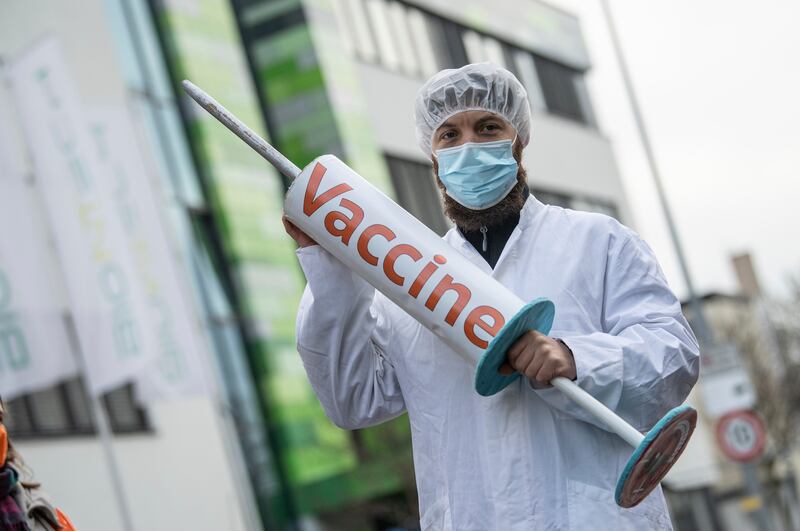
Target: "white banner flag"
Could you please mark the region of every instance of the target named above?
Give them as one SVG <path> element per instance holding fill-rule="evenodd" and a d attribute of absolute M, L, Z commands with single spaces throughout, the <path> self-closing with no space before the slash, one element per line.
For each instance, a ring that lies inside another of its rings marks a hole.
<path fill-rule="evenodd" d="M 114 204 L 110 200 L 111 178 L 103 170 L 94 150 L 75 84 L 68 71 L 62 52 L 55 40 L 49 39 L 41 43 L 18 60 L 10 68 L 12 88 L 32 154 L 38 186 L 42 194 L 55 238 L 57 250 L 66 281 L 69 303 L 74 317 L 81 349 L 87 363 L 89 389 L 97 394 L 107 391 L 139 374 L 157 355 L 157 347 L 149 312 L 137 279 Z"/>
<path fill-rule="evenodd" d="M 68 340 L 64 319 L 66 310 L 62 304 L 52 251 L 48 246 L 41 210 L 30 187 L 25 184 L 23 174 L 10 150 L 9 116 L 0 111 L 0 239 L 0 395 L 6 400 L 47 387 L 77 374 L 77 366 Z"/>
<path fill-rule="evenodd" d="M 110 179 L 113 197 L 140 282 L 145 288 L 145 301 L 153 320 L 154 332 L 158 340 L 158 356 L 154 364 L 137 379 L 138 397 L 145 401 L 206 392 L 204 363 L 207 355 L 202 338 L 202 326 L 184 290 L 186 271 L 182 275 L 178 268 L 175 246 L 170 245 L 163 223 L 161 196 L 157 184 L 151 182 L 139 150 L 132 122 L 126 110 L 122 108 L 90 108 L 87 113 L 92 138 L 100 161 Z"/>

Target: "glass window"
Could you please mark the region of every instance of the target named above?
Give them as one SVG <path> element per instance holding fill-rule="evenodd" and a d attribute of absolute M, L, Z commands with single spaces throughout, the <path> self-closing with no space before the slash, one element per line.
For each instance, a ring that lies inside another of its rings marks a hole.
<path fill-rule="evenodd" d="M 428 164 L 387 155 L 386 157 L 395 191 L 399 202 L 402 206 L 436 233 L 442 235 L 450 228 L 443 214 L 440 193 L 434 179 L 432 167 Z"/>
<path fill-rule="evenodd" d="M 430 76 L 438 71 L 438 66 L 435 57 L 434 45 L 432 43 L 426 18 L 420 11 L 412 8 L 408 12 L 408 19 L 409 29 L 416 52 L 416 55 L 419 60 L 421 69 L 424 76 Z"/>
<path fill-rule="evenodd" d="M 133 385 L 129 383 L 107 393 L 103 397 L 103 403 L 108 413 L 111 426 L 114 432 L 119 433 L 140 431 L 147 427 L 143 417 L 143 410 L 139 407 L 134 399 L 134 390 Z"/>
<path fill-rule="evenodd" d="M 526 51 L 520 50 L 514 50 L 513 55 L 518 77 L 525 87 L 527 91 L 532 109 L 534 110 L 546 110 L 547 108 L 532 55 Z"/>
<path fill-rule="evenodd" d="M 14 435 L 20 433 L 29 433 L 33 431 L 33 424 L 28 410 L 27 397 L 22 397 L 17 399 L 11 400 L 5 403 L 5 410 L 4 423 L 10 434 Z"/>
<path fill-rule="evenodd" d="M 423 14 L 427 34 L 430 40 L 433 56 L 437 71 L 441 69 L 450 67 L 450 59 L 446 43 L 444 37 L 443 25 L 441 20 L 426 14 Z"/>
<path fill-rule="evenodd" d="M 577 71 L 554 61 L 537 56 L 535 62 L 537 72 L 548 110 L 552 113 L 581 122 L 586 122 L 585 116 L 582 110 L 575 81 L 579 75 Z"/>
<path fill-rule="evenodd" d="M 37 431 L 44 433 L 63 433 L 68 431 L 71 427 L 69 405 L 62 393 L 64 389 L 60 386 L 49 388 L 32 394 L 28 402 L 30 418 L 34 420 Z"/>
<path fill-rule="evenodd" d="M 618 210 L 616 206 L 613 202 L 606 200 L 583 196 L 578 196 L 547 190 L 531 188 L 531 193 L 541 202 L 547 204 L 571 209 L 604 214 L 618 219 Z"/>
<path fill-rule="evenodd" d="M 13 438 L 32 438 L 86 434 L 93 434 L 95 430 L 88 393 L 81 378 L 74 378 L 42 390 L 12 399 L 6 405 L 7 412 L 5 422 Z M 126 384 L 103 395 L 101 401 L 106 409 L 114 433 L 125 433 L 147 431 L 149 426 L 145 412 L 134 400 L 132 384 Z"/>
<path fill-rule="evenodd" d="M 502 67 L 506 68 L 505 56 L 503 52 L 503 48 L 500 42 L 493 38 L 489 37 L 485 37 L 483 38 L 485 53 L 487 58 L 486 60 Z"/>
<path fill-rule="evenodd" d="M 153 155 L 163 189 L 183 203 L 198 208 L 203 207 L 203 200 L 196 181 L 196 176 L 188 147 L 185 141 L 185 133 L 180 122 L 172 87 L 146 2 L 125 2 L 126 8 L 122 8 L 119 2 L 108 2 L 110 23 L 131 105 L 131 115 L 137 136 Z"/>
<path fill-rule="evenodd" d="M 468 29 L 463 35 L 464 44 L 467 54 L 470 63 L 477 63 L 487 61 L 486 51 L 484 45 L 482 37 L 477 33 Z"/>
<path fill-rule="evenodd" d="M 354 25 L 351 17 L 347 16 L 347 7 L 344 0 L 332 0 L 332 6 L 338 29 L 338 35 L 342 38 L 342 43 L 347 53 L 352 54 L 356 49 L 356 45 L 354 41 L 355 35 Z"/>
<path fill-rule="evenodd" d="M 373 61 L 377 59 L 377 52 L 370 28 L 370 23 L 365 12 L 363 0 L 342 0 L 346 15 L 352 23 L 355 48 L 362 59 L 369 61 Z"/>
<path fill-rule="evenodd" d="M 394 38 L 393 38 L 389 22 L 388 7 L 384 0 L 366 0 L 366 7 L 378 46 L 378 50 L 381 63 L 386 67 L 392 70 L 398 69 L 400 61 Z"/>
<path fill-rule="evenodd" d="M 597 125 L 596 119 L 594 114 L 584 76 L 580 75 L 573 78 L 579 102 L 585 123 L 594 127 L 598 126 Z"/>
<path fill-rule="evenodd" d="M 93 418 L 89 398 L 84 388 L 82 379 L 74 378 L 67 381 L 63 384 L 66 399 L 71 405 L 70 409 L 73 421 L 76 427 L 87 432 L 93 430 Z"/>
<path fill-rule="evenodd" d="M 545 204 L 562 207 L 563 208 L 570 208 L 571 197 L 567 195 L 538 189 L 531 189 L 531 193 L 541 202 Z"/>
<path fill-rule="evenodd" d="M 604 214 L 611 217 L 618 218 L 618 214 L 616 206 L 610 202 L 593 198 L 581 197 L 577 197 L 572 200 L 570 208 L 575 210 L 579 210 Z"/>
<path fill-rule="evenodd" d="M 514 54 L 517 49 L 510 45 L 501 43 L 505 66 L 508 70 L 512 72 L 517 78 L 521 80 L 521 77 L 514 58 Z"/>
<path fill-rule="evenodd" d="M 440 22 L 444 47 L 448 60 L 447 65 L 451 68 L 458 68 L 469 63 L 463 39 L 464 28 L 457 24 L 451 21 L 442 19 Z"/>
<path fill-rule="evenodd" d="M 408 22 L 408 16 L 406 7 L 397 2 L 390 2 L 388 12 L 389 18 L 396 44 L 401 66 L 406 73 L 413 75 L 419 73 L 419 64 L 413 44 Z"/>
<path fill-rule="evenodd" d="M 453 22 L 435 16 L 427 15 L 425 16 L 429 34 L 432 42 L 438 68 L 458 68 L 468 63 L 469 61 L 463 39 L 464 28 Z"/>

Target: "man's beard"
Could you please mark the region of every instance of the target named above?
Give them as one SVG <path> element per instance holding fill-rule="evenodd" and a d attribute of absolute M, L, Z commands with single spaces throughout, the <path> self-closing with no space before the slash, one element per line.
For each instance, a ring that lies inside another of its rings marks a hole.
<path fill-rule="evenodd" d="M 434 172 L 438 186 L 442 194 L 445 215 L 456 224 L 459 229 L 470 232 L 479 230 L 483 226 L 490 228 L 500 224 L 512 216 L 519 214 L 526 201 L 527 177 L 526 171 L 519 162 L 521 155 L 521 149 L 514 149 L 514 156 L 518 163 L 517 183 L 507 195 L 497 204 L 484 210 L 474 210 L 466 207 L 457 202 L 446 193 L 446 188 L 438 176 L 438 165 L 434 159 Z"/>

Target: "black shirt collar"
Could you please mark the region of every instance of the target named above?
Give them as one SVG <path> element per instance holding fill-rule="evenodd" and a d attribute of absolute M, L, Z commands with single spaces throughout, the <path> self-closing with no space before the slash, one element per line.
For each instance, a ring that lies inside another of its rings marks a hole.
<path fill-rule="evenodd" d="M 486 261 L 493 269 L 497 263 L 502 252 L 507 242 L 520 220 L 520 212 L 517 212 L 499 224 L 488 227 L 482 227 L 481 230 L 469 231 L 465 230 L 460 227 L 458 229 L 464 237 Z M 526 186 L 524 190 L 525 199 L 527 200 L 530 193 Z"/>

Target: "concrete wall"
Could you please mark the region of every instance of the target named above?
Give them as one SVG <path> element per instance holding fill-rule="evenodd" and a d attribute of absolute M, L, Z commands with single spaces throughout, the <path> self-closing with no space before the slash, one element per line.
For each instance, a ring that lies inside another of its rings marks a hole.
<path fill-rule="evenodd" d="M 153 433 L 115 437 L 113 445 L 119 465 L 126 498 L 133 516 L 134 529 L 155 531 L 194 530 L 244 530 L 245 526 L 232 473 L 229 467 L 215 411 L 208 399 L 194 399 L 153 406 L 148 409 L 153 428 Z M 107 463 L 98 439 L 94 437 L 74 437 L 54 440 L 23 441 L 16 446 L 38 480 L 54 502 L 67 513 L 80 531 L 108 531 L 123 529 Z"/>

